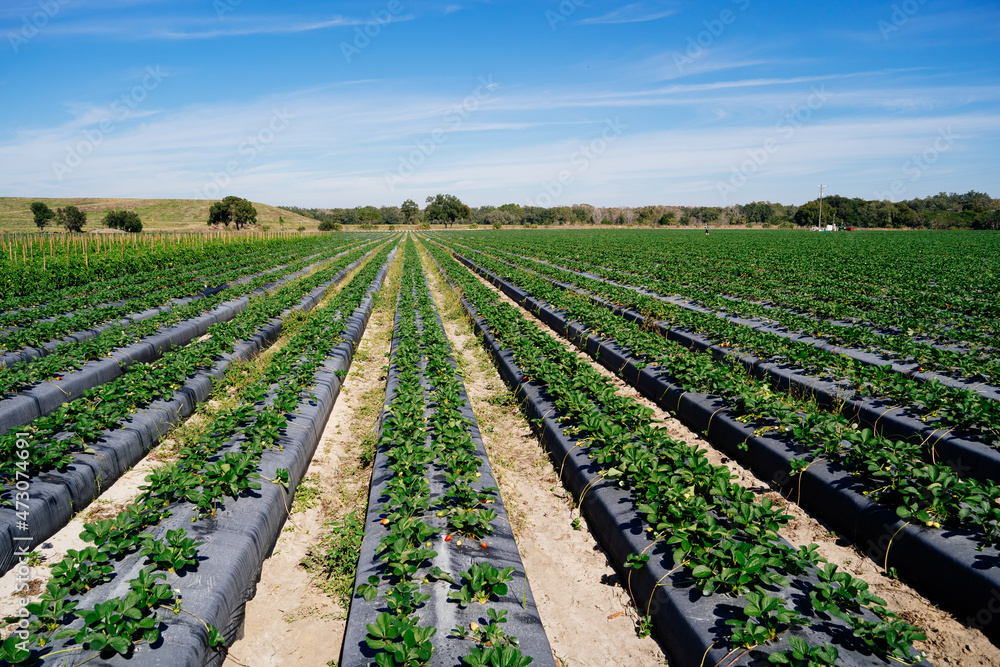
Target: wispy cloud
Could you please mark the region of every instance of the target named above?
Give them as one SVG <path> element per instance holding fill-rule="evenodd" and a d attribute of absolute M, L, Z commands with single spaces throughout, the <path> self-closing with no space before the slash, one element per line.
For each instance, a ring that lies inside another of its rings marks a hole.
<path fill-rule="evenodd" d="M 1000 33 L 995 29 L 1000 23 L 1000 9 L 967 7 L 960 10 L 933 11 L 930 6 L 922 7 L 915 12 L 904 11 L 899 5 L 893 4 L 885 8 L 885 13 L 867 29 L 838 30 L 831 33 L 836 37 L 874 46 L 885 45 L 895 48 L 924 50 L 930 47 L 952 46 L 954 34 L 961 33 L 964 45 L 989 43 L 1000 41 Z"/>
<path fill-rule="evenodd" d="M 160 39 L 165 40 L 205 40 L 232 37 L 291 34 L 367 25 L 374 20 L 370 17 L 354 17 L 339 15 L 314 19 L 284 16 L 264 16 L 256 15 L 236 18 L 230 17 L 223 22 L 214 17 L 187 17 L 170 19 L 153 17 L 137 18 L 117 18 L 63 21 L 46 27 L 46 35 L 65 37 L 92 37 L 115 38 L 131 41 Z M 414 14 L 386 16 L 380 23 L 397 23 L 415 20 Z"/>
<path fill-rule="evenodd" d="M 224 37 L 244 36 L 274 34 L 286 34 L 306 32 L 317 30 L 364 25 L 370 23 L 372 19 L 361 19 L 338 16 L 331 19 L 312 22 L 291 22 L 285 23 L 278 19 L 255 19 L 254 25 L 203 31 L 175 31 L 167 30 L 155 36 L 171 39 L 210 39 Z M 384 23 L 396 23 L 409 21 L 415 19 L 412 14 L 402 16 L 394 16 L 385 20 Z"/>
<path fill-rule="evenodd" d="M 624 6 L 600 16 L 577 20 L 577 23 L 583 25 L 612 24 L 637 23 L 658 20 L 675 14 L 679 11 L 673 8 L 664 8 L 648 9 L 644 7 L 642 3 L 633 3 Z"/>

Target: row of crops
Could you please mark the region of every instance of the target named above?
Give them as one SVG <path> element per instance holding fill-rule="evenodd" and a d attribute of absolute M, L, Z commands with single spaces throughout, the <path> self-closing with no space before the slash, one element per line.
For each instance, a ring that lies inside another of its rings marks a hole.
<path fill-rule="evenodd" d="M 24 569 L 31 548 L 49 537 L 160 442 L 171 426 L 192 413 L 214 390 L 223 392 L 231 380 L 225 373 L 235 363 L 253 358 L 284 333 L 282 349 L 268 357 L 255 382 L 234 387 L 226 408 L 215 412 L 202 437 L 148 477 L 140 494 L 114 518 L 87 524 L 81 536 L 88 546 L 51 565 L 44 593 L 27 603 L 0 653 L 0 664 L 71 664 L 117 656 L 190 665 L 221 663 L 225 655 L 218 651 L 237 634 L 244 604 L 252 595 L 263 559 L 271 552 L 297 484 L 305 472 L 370 314 L 374 297 L 384 278 L 392 245 L 386 239 L 354 237 L 320 239 L 278 253 L 251 242 L 228 253 L 242 256 L 224 276 L 219 264 L 178 269 L 187 273 L 215 270 L 194 311 L 182 311 L 187 304 L 170 303 L 171 311 L 189 312 L 193 319 L 160 322 L 149 337 L 122 327 L 129 341 L 174 334 L 195 319 L 215 316 L 203 335 L 154 352 L 150 361 L 121 364 L 112 380 L 93 377 L 94 387 L 0 436 L 2 493 L 0 547 L 3 569 Z M 80 369 L 64 368 L 65 377 L 85 375 L 102 362 L 86 361 Z M 23 391 L 12 390 L 3 407 L 9 408 L 38 385 Z M 88 340 L 110 344 L 104 333 Z M 96 284 L 81 291 L 101 293 Z"/>
<path fill-rule="evenodd" d="M 885 569 L 994 638 L 1000 635 L 990 604 L 1000 585 L 1000 457 L 995 300 L 998 256 L 990 236 L 675 234 L 629 232 L 449 232 L 404 239 L 378 234 L 248 239 L 242 244 L 195 238 L 152 244 L 127 280 L 106 274 L 125 260 L 115 244 L 83 260 L 95 280 L 53 280 L 48 298 L 26 283 L 0 305 L 0 573 L 25 568 L 29 551 L 55 534 L 213 395 L 228 399 L 207 412 L 201 434 L 149 473 L 139 494 L 116 517 L 85 524 L 85 545 L 50 566 L 45 590 L 26 602 L 0 649 L 0 664 L 222 664 L 309 464 L 392 261 L 401 266 L 386 383 L 357 570 L 339 665 L 520 667 L 555 664 L 468 396 L 429 286 L 427 271 L 455 291 L 484 348 L 536 431 L 640 612 L 639 633 L 655 636 L 678 665 L 841 665 L 924 664 L 914 645 L 926 632 L 898 616 L 862 580 L 824 560 L 813 545 L 791 544 L 780 536 L 791 520 L 779 506 L 741 486 L 698 447 L 675 440 L 644 405 L 623 395 L 594 365 L 600 363 L 867 553 Z M 252 381 L 239 381 L 232 372 L 279 341 L 254 367 Z M 982 270 L 956 270 L 959 260 Z"/>

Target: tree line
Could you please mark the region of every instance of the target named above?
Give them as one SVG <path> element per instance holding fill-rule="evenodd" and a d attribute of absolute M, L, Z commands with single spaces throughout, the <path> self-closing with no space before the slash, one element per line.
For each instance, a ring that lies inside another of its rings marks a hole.
<path fill-rule="evenodd" d="M 320 221 L 320 230 L 337 230 L 348 224 L 370 230 L 381 225 L 415 224 L 427 226 L 435 222 L 448 226 L 457 222 L 500 228 L 507 226 L 605 225 L 682 227 L 707 225 L 714 226 L 736 225 L 787 228 L 820 226 L 820 200 L 816 199 L 801 206 L 767 202 L 753 202 L 725 207 L 653 206 L 631 207 L 599 207 L 586 204 L 552 207 L 523 206 L 515 203 L 470 208 L 453 195 L 439 194 L 428 198 L 424 209 L 410 198 L 398 206 L 362 206 L 351 208 L 306 208 L 286 205 L 280 208 Z M 822 203 L 822 223 L 856 228 L 1000 229 L 1000 202 L 985 193 L 972 191 L 963 194 L 945 193 L 903 202 L 868 200 L 835 195 L 824 197 Z"/>
<path fill-rule="evenodd" d="M 531 227 L 569 225 L 657 226 L 668 227 L 745 225 L 750 226 L 789 228 L 836 224 L 842 227 L 873 228 L 957 229 L 1000 230 L 1000 201 L 983 192 L 970 191 L 966 193 L 946 193 L 900 202 L 869 200 L 832 195 L 798 206 L 767 202 L 754 202 L 724 207 L 653 206 L 631 207 L 601 207 L 585 204 L 551 207 L 525 206 L 514 203 L 492 206 L 468 207 L 456 195 L 442 194 L 427 197 L 423 208 L 410 198 L 398 206 L 360 206 L 352 208 L 306 208 L 285 205 L 279 208 L 319 221 L 321 231 L 339 230 L 348 225 L 373 230 L 382 225 L 420 225 L 442 224 L 447 227 L 458 222 L 500 228 L 507 226 Z M 235 196 L 228 196 L 210 206 L 207 224 L 214 227 L 234 225 L 237 230 L 257 224 L 257 212 L 251 201 Z M 53 210 L 43 202 L 33 202 L 30 207 L 39 231 L 56 224 L 69 232 L 82 232 L 87 223 L 87 213 L 72 205 Z M 135 233 L 142 231 L 143 223 L 136 211 L 108 210 L 100 221 L 103 227 Z"/>

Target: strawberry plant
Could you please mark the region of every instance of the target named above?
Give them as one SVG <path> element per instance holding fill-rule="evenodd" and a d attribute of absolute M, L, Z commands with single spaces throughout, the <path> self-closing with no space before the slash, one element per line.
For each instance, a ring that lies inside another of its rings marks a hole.
<path fill-rule="evenodd" d="M 483 604 L 493 597 L 502 597 L 508 593 L 508 582 L 512 579 L 513 567 L 507 567 L 499 569 L 488 563 L 474 563 L 469 569 L 460 573 L 461 578 L 461 586 L 459 590 L 449 593 L 448 600 L 454 600 L 464 607 L 473 602 Z"/>
<path fill-rule="evenodd" d="M 474 622 L 470 623 L 468 630 L 462 625 L 457 626 L 452 633 L 456 638 L 473 640 L 477 645 L 471 649 L 469 653 L 462 658 L 464 664 L 470 667 L 525 667 L 533 662 L 533 658 L 521 654 L 518 639 L 510 636 L 504 631 L 502 626 L 507 623 L 507 611 L 488 608 L 486 614 L 489 619 L 484 627 Z"/>
<path fill-rule="evenodd" d="M 31 615 L 31 619 L 27 628 L 29 635 L 35 637 L 39 646 L 44 647 L 52 636 L 69 620 L 79 602 L 66 600 L 72 589 L 60 587 L 58 582 L 50 580 L 46 585 L 46 589 L 39 597 L 38 601 L 28 604 L 26 608 Z M 16 617 L 7 617 L 5 623 L 17 623 L 20 619 Z"/>
<path fill-rule="evenodd" d="M 182 570 L 189 566 L 196 566 L 198 561 L 197 556 L 197 547 L 204 542 L 197 542 L 192 538 L 186 537 L 186 531 L 181 528 L 166 531 L 166 542 L 155 539 L 152 535 L 145 533 L 139 535 L 138 540 L 141 545 L 139 553 L 159 569 L 167 570 L 172 573 Z"/>
<path fill-rule="evenodd" d="M 376 663 L 379 667 L 418 667 L 429 663 L 433 650 L 430 640 L 436 632 L 436 628 L 432 626 L 424 628 L 416 626 L 412 619 L 393 616 L 387 613 L 382 613 L 377 617 L 376 622 L 367 626 L 369 634 L 367 643 L 370 648 L 380 650 L 375 659 Z"/>
<path fill-rule="evenodd" d="M 0 643 L 0 660 L 7 664 L 16 665 L 30 664 L 35 660 L 30 651 L 22 646 L 23 640 L 15 635 L 11 635 Z"/>
<path fill-rule="evenodd" d="M 833 646 L 828 644 L 820 646 L 811 647 L 802 639 L 794 636 L 789 638 L 790 649 L 779 653 L 774 653 L 769 656 L 769 663 L 777 665 L 786 665 L 790 667 L 835 667 L 839 654 L 838 650 Z"/>
<path fill-rule="evenodd" d="M 145 581 L 131 581 L 132 591 L 120 599 L 112 599 L 97 604 L 94 608 L 74 611 L 86 624 L 79 630 L 67 630 L 55 636 L 72 636 L 75 642 L 88 649 L 108 653 L 112 652 L 125 655 L 130 652 L 136 641 L 156 642 L 160 634 L 160 619 L 153 611 L 157 606 L 173 597 L 170 587 L 164 584 L 156 584 L 149 588 L 144 588 Z"/>
<path fill-rule="evenodd" d="M 496 512 L 490 509 L 468 509 L 454 508 L 447 513 L 449 527 L 453 532 L 457 532 L 473 539 L 479 539 L 493 532 L 492 522 L 497 518 Z"/>
<path fill-rule="evenodd" d="M 114 568 L 110 564 L 109 556 L 93 546 L 80 550 L 69 549 L 66 556 L 62 560 L 51 567 L 52 580 L 60 588 L 64 588 L 71 593 L 82 593 L 110 579 Z"/>
<path fill-rule="evenodd" d="M 751 648 L 772 641 L 782 632 L 794 626 L 803 624 L 807 621 L 802 615 L 787 608 L 785 600 L 767 595 L 761 590 L 744 595 L 748 603 L 742 610 L 747 619 L 730 619 L 726 623 L 734 628 L 732 639 L 733 643 L 744 648 Z"/>

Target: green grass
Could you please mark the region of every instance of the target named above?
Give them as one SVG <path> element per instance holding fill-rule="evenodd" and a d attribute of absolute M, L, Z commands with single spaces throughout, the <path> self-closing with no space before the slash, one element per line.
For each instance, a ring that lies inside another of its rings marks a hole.
<path fill-rule="evenodd" d="M 213 200 L 152 199 L 73 198 L 46 198 L 0 197 L 0 232 L 13 232 L 24 233 L 37 231 L 30 208 L 31 202 L 40 201 L 46 203 L 53 209 L 73 205 L 88 214 L 88 222 L 85 231 L 102 228 L 101 221 L 106 210 L 121 209 L 136 211 L 142 220 L 144 231 L 161 232 L 207 231 L 208 212 Z M 319 222 L 266 204 L 254 203 L 257 212 L 258 226 L 269 225 L 272 231 L 280 231 L 279 217 L 283 218 L 285 231 L 294 231 L 300 226 L 305 226 L 306 231 L 317 231 Z M 61 231 L 60 228 L 49 227 L 50 230 Z"/>
<path fill-rule="evenodd" d="M 309 550 L 302 562 L 303 566 L 317 578 L 317 583 L 322 590 L 339 601 L 347 610 L 353 593 L 353 586 L 364 533 L 365 516 L 363 511 L 353 510 L 343 517 L 342 521 L 335 521 L 328 524 L 331 532 Z"/>

